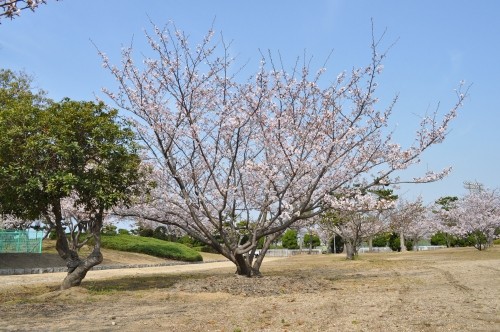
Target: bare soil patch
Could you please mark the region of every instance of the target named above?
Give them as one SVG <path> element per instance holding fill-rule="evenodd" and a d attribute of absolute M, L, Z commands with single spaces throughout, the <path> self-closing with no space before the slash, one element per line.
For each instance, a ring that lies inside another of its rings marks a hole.
<path fill-rule="evenodd" d="M 500 331 L 500 247 L 483 252 L 468 248 L 424 252 L 367 254 L 350 263 L 339 255 L 303 256 L 265 261 L 262 270 L 264 277 L 248 279 L 234 275 L 234 267 L 227 263 L 192 264 L 187 266 L 144 269 L 111 270 L 112 274 L 101 271 L 91 271 L 82 286 L 66 291 L 58 291 L 58 279 L 37 279 L 35 275 L 26 276 L 14 285 L 11 280 L 0 275 L 0 330 L 37 330 L 50 331 L 67 330 L 90 331 L 135 331 L 147 329 L 157 331 L 415 331 Z"/>

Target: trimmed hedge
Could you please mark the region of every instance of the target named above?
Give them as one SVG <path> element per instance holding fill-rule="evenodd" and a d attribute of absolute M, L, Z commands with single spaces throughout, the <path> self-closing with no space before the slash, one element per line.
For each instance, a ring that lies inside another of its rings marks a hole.
<path fill-rule="evenodd" d="M 111 236 L 107 236 L 103 234 L 101 237 L 101 244 L 103 248 L 129 252 L 133 252 L 145 254 L 158 257 L 191 262 L 202 261 L 203 259 L 199 253 L 192 249 L 184 245 L 177 243 L 169 242 L 152 238 L 137 236 L 123 234 L 119 234 Z"/>

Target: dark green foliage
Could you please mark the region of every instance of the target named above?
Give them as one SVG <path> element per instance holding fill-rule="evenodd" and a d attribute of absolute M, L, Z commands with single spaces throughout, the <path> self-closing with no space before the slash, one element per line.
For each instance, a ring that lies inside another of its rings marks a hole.
<path fill-rule="evenodd" d="M 446 236 L 447 236 L 446 234 L 442 232 L 438 232 L 432 236 L 430 241 L 431 245 L 442 245 L 447 246 Z"/>
<path fill-rule="evenodd" d="M 475 246 L 476 240 L 486 239 L 483 234 L 481 237 L 480 233 L 476 238 L 476 234 L 468 234 L 470 235 L 460 237 L 442 232 L 438 232 L 431 237 L 431 245 L 445 245 L 451 247 L 460 247 Z"/>
<path fill-rule="evenodd" d="M 394 251 L 401 251 L 401 245 L 399 235 L 395 233 L 392 233 L 389 237 L 389 247 Z M 413 241 L 411 240 L 405 240 L 405 244 L 406 250 L 410 251 L 413 250 Z"/>
<path fill-rule="evenodd" d="M 90 213 L 100 214 L 119 203 L 128 203 L 130 198 L 136 191 L 140 175 L 139 168 L 140 160 L 132 131 L 119 120 L 117 110 L 109 110 L 103 103 L 81 102 L 64 99 L 58 103 L 44 98 L 43 92 L 32 91 L 30 78 L 23 74 L 17 74 L 7 70 L 0 70 L 0 205 L 5 213 L 9 213 L 24 219 L 33 220 L 45 215 L 53 208 L 59 206 L 60 200 L 72 194 L 76 194 L 77 199 L 76 203 Z"/>
<path fill-rule="evenodd" d="M 153 236 L 154 238 L 166 241 L 171 241 L 168 234 L 167 229 L 165 226 L 158 226 L 153 232 Z M 174 240 L 173 242 L 175 242 Z"/>
<path fill-rule="evenodd" d="M 204 246 L 204 244 L 196 239 L 186 234 L 178 238 L 177 242 L 189 247 L 200 247 Z"/>
<path fill-rule="evenodd" d="M 297 240 L 297 232 L 296 230 L 288 229 L 284 234 L 282 237 L 282 244 L 283 248 L 292 249 L 299 249 L 299 246 Z"/>
<path fill-rule="evenodd" d="M 385 234 L 381 234 L 373 238 L 372 243 L 373 247 L 386 247 L 389 242 L 390 236 L 391 238 L 391 233 L 383 233 Z"/>
<path fill-rule="evenodd" d="M 312 234 L 306 233 L 304 236 L 304 246 L 309 247 L 311 242 L 312 242 L 312 246 L 313 248 L 321 245 L 321 243 L 320 239 L 316 234 Z"/>
<path fill-rule="evenodd" d="M 470 245 L 473 245 L 476 249 L 481 250 L 483 250 L 487 248 L 488 244 L 488 240 L 486 235 L 482 232 L 478 230 L 468 235 L 467 240 L 469 241 Z"/>
<path fill-rule="evenodd" d="M 125 229 L 118 229 L 118 234 L 126 235 L 130 235 L 130 234 L 129 230 Z"/>
<path fill-rule="evenodd" d="M 194 250 L 200 252 L 211 253 L 218 254 L 218 253 L 213 247 L 206 245 L 202 246 L 193 247 Z"/>
<path fill-rule="evenodd" d="M 57 234 L 55 230 L 52 230 L 49 234 L 48 238 L 51 240 L 55 240 L 57 238 Z"/>
<path fill-rule="evenodd" d="M 117 227 L 114 225 L 105 225 L 102 230 L 102 234 L 110 236 L 117 235 Z"/>
<path fill-rule="evenodd" d="M 131 252 L 141 253 L 159 257 L 192 262 L 203 260 L 201 255 L 193 249 L 178 243 L 168 242 L 153 238 L 148 238 L 130 235 L 119 234 L 114 236 L 102 236 L 101 240 L 103 248 Z"/>
<path fill-rule="evenodd" d="M 335 235 L 332 239 L 330 243 L 330 249 L 332 253 L 342 253 L 344 250 L 344 241 L 342 237 L 338 235 Z"/>
<path fill-rule="evenodd" d="M 447 211 L 453 206 L 456 201 L 458 201 L 458 197 L 454 196 L 444 196 L 446 197 L 442 197 L 435 201 L 435 203 L 441 206 L 441 208 Z"/>
<path fill-rule="evenodd" d="M 153 237 L 154 235 L 154 230 L 150 228 L 139 228 L 138 231 L 138 235 L 144 237 Z"/>

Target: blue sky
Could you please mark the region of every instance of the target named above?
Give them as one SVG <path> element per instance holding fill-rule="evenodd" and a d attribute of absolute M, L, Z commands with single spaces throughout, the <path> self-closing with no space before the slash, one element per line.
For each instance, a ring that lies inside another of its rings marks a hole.
<path fill-rule="evenodd" d="M 327 67 L 328 73 L 334 76 L 342 70 L 367 65 L 370 58 L 371 20 L 374 19 L 376 35 L 387 29 L 384 41 L 386 47 L 397 41 L 388 54 L 383 75 L 379 80 L 381 105 L 387 105 L 396 93 L 400 98 L 391 121 L 397 128 L 397 139 L 405 143 L 411 142 L 420 115 L 434 110 L 439 103 L 443 113 L 456 101 L 454 90 L 462 79 L 471 84 L 470 95 L 456 120 L 452 124 L 447 141 L 424 154 L 420 165 L 406 172 L 407 176 L 419 175 L 427 169 L 439 170 L 449 165 L 454 167 L 451 175 L 437 183 L 404 187 L 398 192 L 409 200 L 421 194 L 428 203 L 444 195 L 463 195 L 463 181 L 478 181 L 491 188 L 500 188 L 500 129 L 500 107 L 496 98 L 500 93 L 500 19 L 500 1 L 492 0 L 474 1 L 452 0 L 386 1 L 360 0 L 331 1 L 265 0 L 242 1 L 146 0 L 139 1 L 117 0 L 49 0 L 34 13 L 26 11 L 12 21 L 3 19 L 0 28 L 0 63 L 3 68 L 26 71 L 34 76 L 39 87 L 48 91 L 50 97 L 56 100 L 67 97 L 77 100 L 93 100 L 95 95 L 102 96 L 101 87 L 115 88 L 114 80 L 102 66 L 93 43 L 110 56 L 113 62 L 118 62 L 120 49 L 133 41 L 137 54 L 147 50 L 143 31 L 150 28 L 150 20 L 160 26 L 169 21 L 174 21 L 177 27 L 188 32 L 194 41 L 198 41 L 213 23 L 216 31 L 222 32 L 225 40 L 232 41 L 231 51 L 250 72 L 258 66 L 260 50 L 279 51 L 284 59 L 291 62 L 306 52 L 320 66 L 333 49 L 333 53 Z"/>

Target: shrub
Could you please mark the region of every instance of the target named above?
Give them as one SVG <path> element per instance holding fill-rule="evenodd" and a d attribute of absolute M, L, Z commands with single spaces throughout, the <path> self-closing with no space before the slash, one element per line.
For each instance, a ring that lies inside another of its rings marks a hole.
<path fill-rule="evenodd" d="M 177 239 L 177 242 L 189 247 L 201 247 L 205 245 L 201 242 L 186 234 L 182 236 Z"/>
<path fill-rule="evenodd" d="M 383 233 L 385 234 L 381 234 L 373 238 L 372 243 L 373 247 L 386 247 L 388 244 L 391 234 L 389 233 Z"/>
<path fill-rule="evenodd" d="M 144 237 L 153 237 L 154 235 L 154 230 L 149 228 L 139 228 L 138 233 L 139 236 Z"/>
<path fill-rule="evenodd" d="M 130 232 L 126 229 L 118 229 L 118 234 L 125 235 L 130 235 Z"/>
<path fill-rule="evenodd" d="M 118 250 L 122 251 L 142 253 L 158 257 L 166 258 L 185 261 L 202 261 L 202 256 L 194 250 L 181 244 L 164 241 L 152 238 L 120 234 L 121 235 L 109 236 L 104 235 L 101 240 L 103 248 Z"/>
<path fill-rule="evenodd" d="M 438 232 L 431 237 L 431 245 L 445 245 L 447 246 L 446 236 L 447 235 L 442 232 Z"/>
<path fill-rule="evenodd" d="M 105 225 L 102 229 L 102 234 L 107 235 L 116 235 L 117 233 L 117 227 L 114 225 Z"/>
<path fill-rule="evenodd" d="M 193 250 L 200 252 L 211 253 L 218 254 L 218 253 L 214 248 L 210 246 L 204 245 L 205 246 L 201 246 L 193 247 Z"/>

